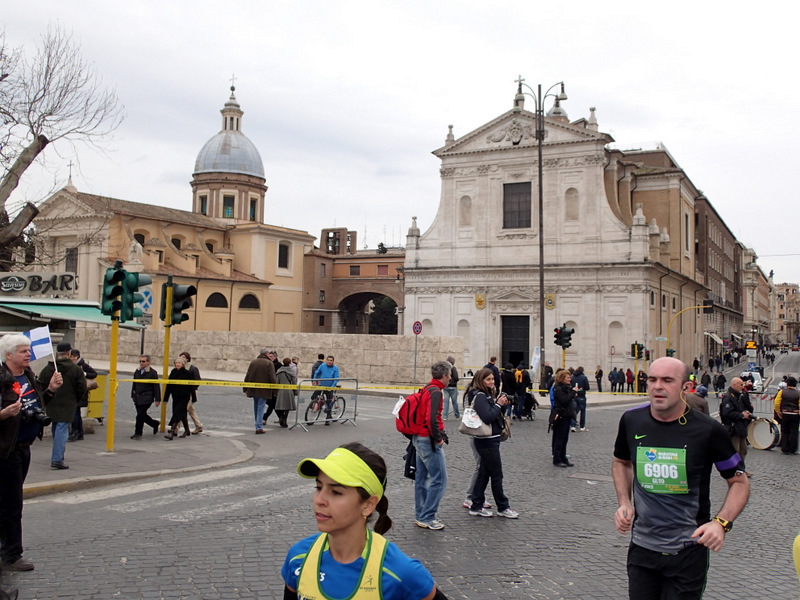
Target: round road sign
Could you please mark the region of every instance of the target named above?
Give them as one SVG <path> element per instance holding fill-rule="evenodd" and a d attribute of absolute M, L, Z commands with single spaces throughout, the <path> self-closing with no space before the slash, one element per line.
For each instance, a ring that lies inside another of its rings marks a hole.
<path fill-rule="evenodd" d="M 422 323 L 418 321 L 415 321 L 412 328 L 415 335 L 419 335 L 422 331 Z"/>

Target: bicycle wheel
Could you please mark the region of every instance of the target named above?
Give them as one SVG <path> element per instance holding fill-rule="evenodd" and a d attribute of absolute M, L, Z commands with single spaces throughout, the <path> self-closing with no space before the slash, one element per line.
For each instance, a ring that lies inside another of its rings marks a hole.
<path fill-rule="evenodd" d="M 340 396 L 335 396 L 331 406 L 331 420 L 339 420 L 344 414 L 346 406 L 346 402 L 344 398 Z"/>
<path fill-rule="evenodd" d="M 313 425 L 313 422 L 318 420 L 322 411 L 321 412 L 321 407 L 322 403 L 316 399 L 312 399 L 308 405 L 305 412 L 305 420 L 309 425 Z"/>

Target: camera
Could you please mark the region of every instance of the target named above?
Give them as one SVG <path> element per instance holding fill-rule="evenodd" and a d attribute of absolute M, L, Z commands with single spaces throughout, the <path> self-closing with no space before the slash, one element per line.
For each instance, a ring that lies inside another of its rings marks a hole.
<path fill-rule="evenodd" d="M 22 408 L 20 412 L 23 421 L 28 422 L 33 422 L 38 423 L 43 426 L 47 426 L 51 424 L 52 420 L 38 405 L 36 400 L 31 398 L 31 399 L 22 400 Z"/>

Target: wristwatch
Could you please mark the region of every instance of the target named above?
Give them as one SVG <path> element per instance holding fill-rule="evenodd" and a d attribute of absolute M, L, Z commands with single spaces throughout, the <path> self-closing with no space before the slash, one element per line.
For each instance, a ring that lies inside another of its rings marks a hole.
<path fill-rule="evenodd" d="M 726 533 L 731 531 L 733 524 L 733 522 L 722 518 L 718 516 L 713 516 L 713 520 L 719 523 L 723 528 Z"/>

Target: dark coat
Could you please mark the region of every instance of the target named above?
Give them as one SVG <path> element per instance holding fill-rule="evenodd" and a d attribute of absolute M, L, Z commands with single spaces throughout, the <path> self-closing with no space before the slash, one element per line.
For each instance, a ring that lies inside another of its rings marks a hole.
<path fill-rule="evenodd" d="M 193 386 L 182 384 L 167 383 L 165 390 L 163 400 L 166 404 L 171 396 L 175 401 L 187 404 L 190 400 Z M 187 369 L 183 368 L 173 368 L 169 375 L 168 379 L 173 380 L 188 380 L 192 379 L 190 372 Z"/>
<path fill-rule="evenodd" d="M 483 423 L 492 423 L 492 436 L 488 437 L 496 437 L 501 434 L 502 428 L 500 421 L 500 416 L 503 409 L 500 405 L 496 403 L 496 399 L 477 389 L 471 392 L 468 398 Z"/>
<path fill-rule="evenodd" d="M 295 390 L 289 389 L 279 389 L 277 393 L 277 398 L 275 410 L 288 410 L 292 411 L 296 409 L 295 394 Z M 297 379 L 292 369 L 288 366 L 282 366 L 278 371 L 276 375 L 278 384 L 289 385 L 297 385 Z"/>
<path fill-rule="evenodd" d="M 267 355 L 261 354 L 251 362 L 244 379 L 245 383 L 249 382 L 258 383 L 267 383 L 276 384 L 277 380 L 274 365 Z M 250 388 L 244 385 L 243 389 L 246 397 L 262 397 L 268 399 L 274 398 L 276 390 L 268 388 Z"/>
<path fill-rule="evenodd" d="M 0 459 L 7 459 L 17 442 L 21 420 L 21 412 L 14 416 L 0 420 Z M 13 386 L 16 381 L 5 364 L 0 363 L 0 408 L 4 408 L 16 402 L 19 398 L 18 394 L 13 390 Z M 39 388 L 35 373 L 29 368 L 25 368 L 25 374 L 31 388 L 35 389 L 41 403 L 43 398 L 52 398 L 53 394 L 48 388 Z"/>
<path fill-rule="evenodd" d="M 67 357 L 57 359 L 56 364 L 49 362 L 40 373 L 38 380 L 39 388 L 43 389 L 47 387 L 56 367 L 63 378 L 63 383 L 52 398 L 44 397 L 46 413 L 54 422 L 65 422 L 69 423 L 73 421 L 78 404 L 87 397 L 88 393 L 86 379 L 83 369 Z"/>
<path fill-rule="evenodd" d="M 160 402 L 161 398 L 161 389 L 159 384 L 146 383 L 136 381 L 132 384 L 131 397 L 135 404 L 145 404 L 149 405 L 155 402 Z M 143 374 L 139 368 L 135 371 L 133 376 L 134 380 L 143 380 L 152 379 L 157 380 L 159 377 L 155 369 L 151 367 Z"/>
<path fill-rule="evenodd" d="M 558 417 L 570 419 L 575 417 L 574 400 L 577 395 L 570 385 L 566 384 L 559 384 L 554 386 L 553 391 L 554 405 L 553 410 Z"/>

